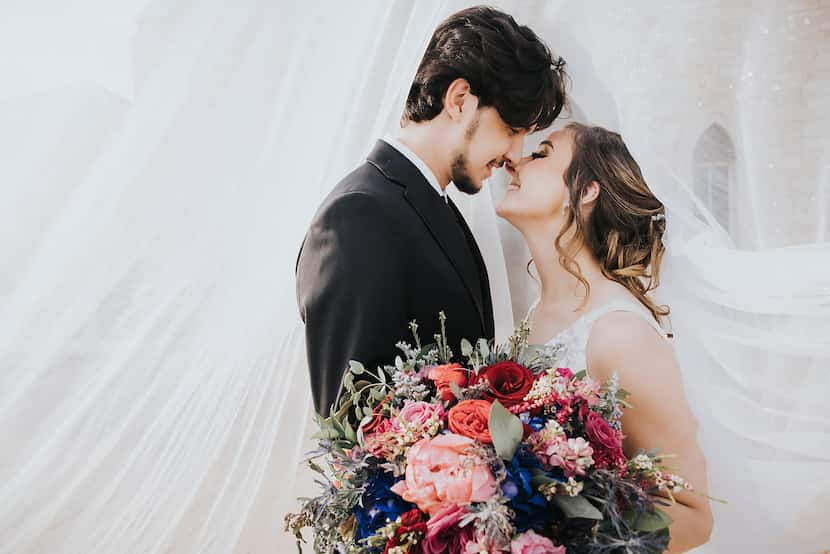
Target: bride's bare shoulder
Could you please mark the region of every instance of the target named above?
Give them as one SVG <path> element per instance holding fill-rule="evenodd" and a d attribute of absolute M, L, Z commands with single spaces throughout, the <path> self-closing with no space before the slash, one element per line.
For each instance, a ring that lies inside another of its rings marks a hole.
<path fill-rule="evenodd" d="M 625 372 L 629 378 L 646 379 L 660 375 L 665 377 L 667 373 L 679 372 L 672 347 L 669 342 L 647 320 L 643 314 L 630 311 L 612 311 L 599 318 L 592 326 L 586 349 L 586 360 L 591 374 L 600 379 L 608 379 L 614 371 Z"/>

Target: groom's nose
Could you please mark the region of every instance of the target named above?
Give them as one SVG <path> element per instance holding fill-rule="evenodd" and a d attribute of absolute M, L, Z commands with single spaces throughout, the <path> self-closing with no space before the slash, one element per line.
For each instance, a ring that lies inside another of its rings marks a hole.
<path fill-rule="evenodd" d="M 503 157 L 507 162 L 515 167 L 518 164 L 522 157 L 524 142 L 524 133 L 520 133 L 513 137 L 508 150 Z"/>

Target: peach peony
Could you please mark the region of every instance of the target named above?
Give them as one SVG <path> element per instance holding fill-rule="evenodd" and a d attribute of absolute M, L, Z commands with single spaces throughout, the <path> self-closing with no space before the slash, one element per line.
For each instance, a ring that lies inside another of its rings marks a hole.
<path fill-rule="evenodd" d="M 418 508 L 432 516 L 444 508 L 454 504 L 460 506 L 486 501 L 496 493 L 497 484 L 487 465 L 471 457 L 468 451 L 474 444 L 473 439 L 450 433 L 431 438 L 423 439 L 414 444 L 408 452 L 405 479 L 396 483 L 391 490 L 406 500 L 415 503 Z"/>

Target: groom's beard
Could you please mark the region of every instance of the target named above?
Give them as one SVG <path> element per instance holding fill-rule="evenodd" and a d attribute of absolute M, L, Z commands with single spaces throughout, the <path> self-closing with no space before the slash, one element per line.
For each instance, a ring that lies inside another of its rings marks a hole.
<path fill-rule="evenodd" d="M 466 194 L 472 195 L 478 193 L 481 189 L 481 185 L 476 185 L 469 175 L 467 164 L 466 152 L 478 128 L 480 120 L 480 114 L 477 113 L 475 118 L 465 132 L 465 138 L 464 151 L 458 153 L 453 162 L 451 168 L 451 179 L 458 190 Z"/>
<path fill-rule="evenodd" d="M 451 179 L 457 189 L 462 192 L 471 195 L 478 193 L 482 187 L 476 185 L 469 175 L 467 169 L 467 160 L 464 153 L 459 153 L 453 162 L 451 170 Z"/>

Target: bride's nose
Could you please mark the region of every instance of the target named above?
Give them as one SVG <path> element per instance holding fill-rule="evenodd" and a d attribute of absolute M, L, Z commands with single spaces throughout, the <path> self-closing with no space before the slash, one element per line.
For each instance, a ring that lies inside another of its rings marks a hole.
<path fill-rule="evenodd" d="M 514 177 L 518 176 L 519 171 L 532 157 L 529 156 L 518 159 L 515 163 L 509 160 L 505 162 L 505 167 L 509 174 Z"/>

